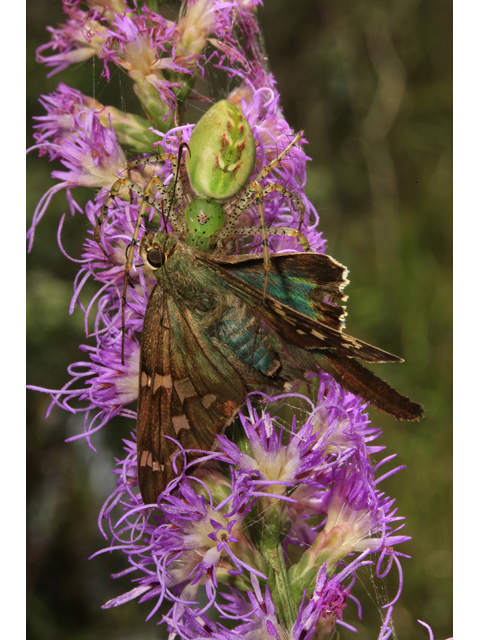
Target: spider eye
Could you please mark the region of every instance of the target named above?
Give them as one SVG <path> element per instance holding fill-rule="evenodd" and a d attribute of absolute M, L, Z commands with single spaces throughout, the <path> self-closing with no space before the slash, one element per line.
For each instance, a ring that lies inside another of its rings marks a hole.
<path fill-rule="evenodd" d="M 162 266 L 165 262 L 165 255 L 163 251 L 160 247 L 156 247 L 149 250 L 147 254 L 147 260 L 149 265 L 157 269 Z"/>

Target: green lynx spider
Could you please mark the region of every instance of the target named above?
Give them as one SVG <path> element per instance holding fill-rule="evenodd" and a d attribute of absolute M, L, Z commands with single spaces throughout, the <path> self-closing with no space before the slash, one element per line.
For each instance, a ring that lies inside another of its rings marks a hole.
<path fill-rule="evenodd" d="M 143 219 L 149 206 L 159 211 L 163 218 L 165 212 L 175 234 L 184 239 L 186 244 L 202 251 L 221 251 L 232 236 L 250 236 L 259 233 L 262 239 L 265 272 L 264 297 L 267 290 L 270 262 L 268 246 L 268 235 L 297 237 L 306 252 L 310 249 L 307 239 L 300 231 L 286 227 L 266 227 L 262 201 L 265 196 L 275 191 L 292 201 L 300 213 L 300 229 L 305 209 L 300 199 L 281 184 L 271 183 L 262 188 L 261 182 L 302 138 L 303 132 L 296 134 L 290 144 L 273 160 L 262 168 L 253 179 L 249 182 L 255 163 L 255 142 L 252 130 L 242 112 L 234 105 L 225 100 L 213 105 L 203 116 L 194 128 L 187 149 L 186 170 L 193 196 L 185 189 L 185 173 L 181 165 L 181 158 L 169 153 L 165 153 L 133 161 L 127 165 L 126 176 L 119 178 L 113 185 L 101 210 L 94 233 L 95 240 L 100 243 L 100 230 L 110 205 L 123 189 L 127 188 L 139 196 L 142 202 L 131 242 L 128 246 L 127 251 L 122 301 L 122 323 L 125 327 L 125 306 L 128 278 L 134 259 L 134 251 Z M 131 171 L 139 165 L 157 164 L 170 160 L 175 179 L 173 191 L 164 186 L 159 176 L 152 176 L 143 187 L 130 179 Z M 236 227 L 239 217 L 253 206 L 257 205 L 260 221 L 260 227 Z M 181 220 L 173 204 L 188 202 Z M 122 338 L 122 363 L 124 351 L 124 338 Z"/>

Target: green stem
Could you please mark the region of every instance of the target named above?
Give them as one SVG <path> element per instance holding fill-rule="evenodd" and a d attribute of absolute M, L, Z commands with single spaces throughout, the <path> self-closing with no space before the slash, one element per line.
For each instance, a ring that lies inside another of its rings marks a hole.
<path fill-rule="evenodd" d="M 284 560 L 284 553 L 282 545 L 273 541 L 274 546 L 265 545 L 265 558 L 271 570 L 269 573 L 269 585 L 272 597 L 276 607 L 277 614 L 283 621 L 286 628 L 291 629 L 297 616 L 296 616 L 293 604 L 290 595 L 290 584 Z"/>

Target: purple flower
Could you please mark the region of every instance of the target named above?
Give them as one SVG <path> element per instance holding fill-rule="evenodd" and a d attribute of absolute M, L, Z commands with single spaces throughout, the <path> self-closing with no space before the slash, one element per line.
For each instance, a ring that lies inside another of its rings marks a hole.
<path fill-rule="evenodd" d="M 427 629 L 429 636 L 429 640 L 434 640 L 434 637 L 433 632 L 430 626 L 426 623 L 420 620 L 417 620 L 418 623 Z M 449 638 L 446 640 L 453 640 L 453 638 Z M 386 635 L 385 638 L 387 637 Z"/>
<path fill-rule="evenodd" d="M 48 95 L 41 96 L 39 101 L 46 110 L 46 115 L 33 117 L 39 124 L 34 125 L 35 132 L 34 137 L 37 143 L 34 148 L 39 150 L 39 156 L 49 154 L 50 159 L 62 158 L 61 145 L 65 138 L 75 137 L 77 123 L 75 116 L 88 111 L 94 111 L 104 128 L 114 130 L 119 144 L 128 147 L 132 152 L 141 153 L 151 153 L 151 144 L 157 140 L 157 136 L 150 131 L 150 124 L 148 120 L 137 115 L 128 114 L 111 106 L 105 106 L 96 100 L 60 83 L 56 91 Z"/>
<path fill-rule="evenodd" d="M 102 17 L 100 6 L 87 12 L 83 11 L 74 6 L 80 2 L 64 2 L 64 11 L 68 17 L 66 23 L 57 29 L 47 27 L 53 37 L 51 42 L 41 46 L 37 50 L 37 61 L 53 68 L 49 75 L 50 76 L 63 70 L 71 64 L 75 64 L 86 60 L 96 55 L 102 57 L 102 46 L 107 38 L 106 29 L 102 23 L 106 20 Z M 43 53 L 49 49 L 53 50 L 54 54 L 47 57 Z"/>
<path fill-rule="evenodd" d="M 359 453 L 354 464 L 341 469 L 334 475 L 332 485 L 324 531 L 330 535 L 335 530 L 339 532 L 341 537 L 341 546 L 336 545 L 338 552 L 345 556 L 355 550 L 361 552 L 367 549 L 371 551 L 376 551 L 410 540 L 408 536 L 395 536 L 391 534 L 399 530 L 391 531 L 391 524 L 404 518 L 395 517 L 396 509 L 392 509 L 394 501 L 389 499 L 376 489 L 377 482 L 373 478 L 373 470 L 369 461 Z M 395 468 L 391 473 L 395 473 L 404 467 Z M 378 538 L 375 534 L 380 534 Z"/>
<path fill-rule="evenodd" d="M 295 421 L 291 426 L 288 434 L 284 434 L 283 427 L 278 428 L 270 415 L 264 414 L 259 417 L 250 400 L 256 394 L 250 394 L 247 403 L 248 416 L 240 414 L 240 421 L 249 442 L 248 454 L 244 444 L 241 449 L 224 436 L 218 436 L 221 450 L 226 454 L 226 458 L 243 471 L 254 471 L 257 478 L 256 484 L 263 487 L 262 494 L 268 486 L 276 499 L 300 481 L 318 486 L 317 479 L 323 467 L 328 466 L 324 446 L 313 432 L 313 421 L 311 417 L 297 433 Z M 296 394 L 278 396 L 281 400 L 290 397 L 302 397 Z"/>
<path fill-rule="evenodd" d="M 261 558 L 243 532 L 242 523 L 248 513 L 247 509 L 227 513 L 216 505 L 206 483 L 199 479 L 192 483 L 188 482 L 186 473 L 192 465 L 187 465 L 186 470 L 163 494 L 153 522 L 138 517 L 143 509 L 137 496 L 131 492 L 132 479 L 136 474 L 136 461 L 132 445 L 126 442 L 128 455 L 125 461 L 119 463 L 121 467 L 118 489 L 103 509 L 103 518 L 111 519 L 114 508 L 120 503 L 129 510 L 116 525 L 111 524 L 115 542 L 129 550 L 127 554 L 135 567 L 146 573 L 140 582 L 144 588 L 141 594 L 134 590 L 132 597 L 142 596 L 142 600 L 158 597 L 156 609 L 165 597 L 177 601 L 172 610 L 175 620 L 180 618 L 187 606 L 197 614 L 201 611 L 195 599 L 199 585 L 205 590 L 208 600 L 207 608 L 213 605 L 218 584 L 218 576 L 239 575 L 246 571 L 265 579 L 265 575 L 255 565 L 262 565 Z M 124 595 L 107 603 L 106 608 L 123 603 L 128 596 Z M 214 459 L 215 455 L 205 451 L 205 459 Z M 115 530 L 121 522 L 122 527 L 118 535 Z M 118 500 L 122 491 L 128 497 Z"/>
<path fill-rule="evenodd" d="M 38 102 L 47 110 L 47 115 L 33 118 L 40 124 L 34 125 L 35 132 L 34 136 L 40 156 L 48 153 L 51 160 L 62 156 L 59 147 L 64 139 L 74 136 L 76 127 L 75 116 L 94 108 L 101 111 L 101 105 L 95 100 L 60 82 L 57 91 L 49 95 L 41 96 Z"/>
<path fill-rule="evenodd" d="M 396 535 L 389 529 L 396 518 L 391 508 L 393 503 L 376 489 L 377 481 L 360 444 L 344 450 L 329 448 L 329 435 L 335 434 L 336 418 L 347 406 L 351 416 L 362 416 L 350 429 L 351 434 L 365 430 L 364 413 L 353 411 L 352 394 L 339 392 L 332 381 L 327 399 L 322 395 L 299 429 L 294 428 L 282 445 L 282 432 L 275 429 L 273 417 L 264 410 L 260 416 L 247 400 L 248 415 L 240 417 L 249 443 L 240 448 L 224 436 L 220 436 L 218 452 L 203 452 L 203 456 L 186 464 L 178 477 L 164 490 L 149 520 L 136 489 L 136 455 L 134 442 L 126 442 L 127 457 L 119 463 L 117 488 L 101 512 L 113 535 L 110 549 L 118 545 L 141 577 L 133 579 L 141 586 L 110 601 L 105 607 L 117 606 L 133 598 L 156 599 L 151 616 L 165 598 L 173 603 L 165 621 L 183 637 L 195 637 L 199 625 L 222 636 L 223 629 L 206 617 L 210 608 L 215 607 L 223 617 L 237 620 L 234 637 L 284 637 L 291 626 L 294 638 L 309 639 L 316 629 L 331 630 L 341 618 L 351 586 L 344 584 L 347 578 L 353 578 L 358 567 L 371 562 L 367 558 L 370 553 L 383 549 L 382 558 L 389 555 L 397 562 L 398 553 L 392 548 L 409 538 Z M 290 567 L 288 596 L 277 593 L 272 600 L 272 582 L 267 579 L 269 563 L 268 549 L 276 530 L 275 522 L 283 533 L 283 550 L 287 559 L 294 547 L 305 546 L 301 560 Z M 324 432 L 313 432 L 314 417 L 321 412 L 332 412 L 327 422 L 334 427 Z M 292 619 L 285 615 L 285 596 L 298 614 Z M 235 585 L 243 584 L 249 600 L 242 597 Z M 180 448 L 177 466 L 187 453 Z M 256 533 L 256 527 L 261 521 L 266 528 Z M 346 565 L 346 557 L 361 553 Z M 199 605 L 204 591 L 207 604 Z M 219 588 L 226 605 L 218 600 Z M 346 566 L 333 575 L 338 564 Z M 326 374 L 321 374 L 322 383 L 326 383 Z"/>
<path fill-rule="evenodd" d="M 133 589 L 107 602 L 106 609 L 135 599 L 152 602 L 151 618 L 165 601 L 171 605 L 163 620 L 171 634 L 186 638 L 305 640 L 330 636 L 341 621 L 359 567 L 373 562 L 368 556 L 378 551 L 377 576 L 382 577 L 395 563 L 402 581 L 398 545 L 410 538 L 400 535 L 394 501 L 377 489 L 380 481 L 400 468 L 377 477 L 377 472 L 391 457 L 374 466 L 370 457 L 383 449 L 373 443 L 381 432 L 370 425 L 365 404 L 321 371 L 308 378 L 308 396 L 293 392 L 271 397 L 259 390 L 249 394 L 234 431 L 218 435 L 215 451 L 185 450 L 180 443 L 172 462 L 177 473 L 153 505 L 145 505 L 138 490 L 136 438 L 124 441 L 125 457 L 116 461 L 116 488 L 101 511 L 101 522 L 108 525 L 104 552 L 121 551 L 129 565 L 120 575 L 132 574 Z M 153 187 L 148 199 L 150 224 L 165 218 L 168 207 L 181 221 L 186 206 L 195 196 L 182 160 L 179 164 L 179 181 L 175 183 L 175 163 L 181 144 L 189 142 L 194 125 L 182 123 L 184 106 L 198 95 L 193 92 L 194 77 L 221 70 L 234 87 L 227 98 L 244 112 L 255 138 L 256 156 L 252 179 L 292 143 L 296 135 L 283 116 L 273 76 L 265 70 L 255 13 L 260 0 L 185 0 L 176 23 L 140 5 L 129 6 L 122 0 L 107 0 L 83 12 L 77 0 L 64 1 L 66 24 L 51 30 L 53 42 L 38 49 L 38 59 L 57 72 L 76 61 L 96 56 L 103 60 L 106 80 L 112 63 L 128 73 L 146 118 L 123 113 L 60 83 L 57 91 L 40 99 L 47 114 L 36 118 L 34 149 L 63 164 L 64 170 L 51 172 L 58 181 L 39 202 L 29 234 L 30 242 L 53 194 L 65 187 L 72 214 L 81 210 L 70 190 L 81 185 L 100 190 L 83 211 L 91 227 L 84 242 L 70 310 L 78 303 L 85 315 L 85 332 L 95 343 L 79 347 L 86 359 L 69 366 L 70 381 L 61 390 L 51 391 L 53 406 L 85 414 L 83 436 L 93 449 L 92 434 L 118 415 L 136 418 L 129 406 L 138 396 L 140 337 L 148 300 L 157 281 L 139 255 L 137 244 L 145 232 L 147 217 L 138 220 L 146 201 L 143 189 Z M 319 218 L 305 194 L 307 154 L 297 143 L 261 182 L 266 226 L 298 228 L 315 251 L 324 251 L 325 241 L 318 227 Z M 253 203 L 242 210 L 237 225 L 252 231 L 250 240 L 238 242 L 241 253 L 262 252 L 258 208 Z M 298 237 L 270 236 L 269 249 L 276 251 L 299 250 Z M 77 301 L 88 279 L 99 282 L 99 291 L 85 308 Z M 280 406 L 293 402 L 304 407 L 291 419 L 280 418 Z M 165 228 L 183 238 L 183 227 L 168 222 Z M 140 221 L 136 243 L 131 242 Z M 387 570 L 379 568 L 386 558 Z"/>
<path fill-rule="evenodd" d="M 134 89 L 147 113 L 151 114 L 158 126 L 176 106 L 175 94 L 172 89 L 176 87 L 181 88 L 182 82 L 173 82 L 166 79 L 162 70 L 169 70 L 182 74 L 191 74 L 191 70 L 185 63 L 185 59 L 179 60 L 167 54 L 175 35 L 175 25 L 150 11 L 142 15 L 137 15 L 134 22 L 129 16 L 117 15 L 108 33 L 109 38 L 105 48 L 105 59 L 126 70 L 135 83 Z"/>
<path fill-rule="evenodd" d="M 277 617 L 276 608 L 267 585 L 264 590 L 264 595 L 257 577 L 253 575 L 251 579 L 252 586 L 251 590 L 247 591 L 249 602 L 245 601 L 239 593 L 232 590 L 230 595 L 222 594 L 229 602 L 227 606 L 221 607 L 224 613 L 236 613 L 240 624 L 234 629 L 240 638 L 260 638 L 280 640 L 285 637 L 286 630 Z"/>
<path fill-rule="evenodd" d="M 119 171 L 125 169 L 126 161 L 123 151 L 117 141 L 114 131 L 101 125 L 98 115 L 94 110 L 82 111 L 75 115 L 71 114 L 73 133 L 69 130 L 56 144 L 48 143 L 48 147 L 52 149 L 50 156 L 59 158 L 68 171 L 52 171 L 52 177 L 61 181 L 47 191 L 40 201 L 34 213 L 32 224 L 27 236 L 29 240 L 29 250 L 32 247 L 35 229 L 44 214 L 53 195 L 61 189 L 66 189 L 72 215 L 75 210 L 82 211 L 71 195 L 71 188 L 77 186 L 85 186 L 94 188 L 103 187 L 110 187 L 117 177 Z M 57 118 L 57 136 L 62 126 Z M 38 146 L 42 149 L 47 149 L 47 143 L 42 143 Z M 50 122 L 50 127 L 53 132 L 53 122 Z"/>

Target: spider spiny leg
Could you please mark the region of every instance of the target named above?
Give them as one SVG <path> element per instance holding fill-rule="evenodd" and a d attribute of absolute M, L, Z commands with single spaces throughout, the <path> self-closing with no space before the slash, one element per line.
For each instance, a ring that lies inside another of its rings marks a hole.
<path fill-rule="evenodd" d="M 299 132 L 295 137 L 291 143 L 273 160 L 263 168 L 247 186 L 242 195 L 236 203 L 232 213 L 229 215 L 227 223 L 219 234 L 219 239 L 236 233 L 235 224 L 240 215 L 246 211 L 254 204 L 256 197 L 256 191 L 254 185 L 269 175 L 272 170 L 277 167 L 285 156 L 291 149 L 303 137 L 303 132 Z M 278 184 L 271 184 L 262 188 L 262 195 L 264 196 L 275 190 L 294 201 L 298 208 L 300 215 L 300 219 L 299 230 L 303 220 L 303 216 L 305 209 L 304 205 L 297 196 L 290 192 L 284 187 Z"/>
<path fill-rule="evenodd" d="M 268 245 L 268 236 L 262 201 L 263 197 L 263 193 L 261 185 L 257 181 L 253 181 L 253 186 L 255 190 L 255 203 L 257 207 L 260 219 L 260 233 L 262 237 L 262 244 L 264 261 L 265 277 L 262 304 L 266 297 L 267 293 L 268 280 L 271 267 Z"/>
<path fill-rule="evenodd" d="M 125 339 L 125 326 L 126 304 L 126 297 L 129 274 L 133 264 L 135 247 L 138 241 L 138 237 L 143 218 L 145 217 L 147 205 L 149 202 L 149 196 L 155 183 L 155 176 L 149 180 L 145 186 L 143 193 L 145 197 L 142 201 L 139 213 L 132 238 L 127 248 L 122 298 L 122 343 L 121 358 L 122 366 L 124 363 Z"/>
<path fill-rule="evenodd" d="M 171 162 L 172 170 L 175 176 L 177 164 L 177 158 L 175 154 L 165 153 L 143 158 L 137 159 L 128 163 L 126 170 L 128 177 L 118 178 L 111 188 L 98 216 L 94 233 L 94 239 L 100 243 L 100 234 L 101 226 L 106 216 L 108 208 L 123 188 L 128 188 L 143 199 L 146 198 L 143 188 L 130 178 L 132 172 L 137 166 L 148 164 L 159 164 L 168 160 Z M 157 190 L 169 206 L 171 197 L 161 181 L 160 177 L 155 176 L 155 183 Z M 182 231 L 182 225 L 178 221 L 176 214 L 172 211 L 170 218 L 172 225 L 176 231 Z M 182 202 L 184 194 L 181 181 L 177 181 L 175 188 L 177 199 Z M 148 200 L 149 204 L 159 211 L 163 211 L 161 203 L 151 196 L 151 189 Z"/>
<path fill-rule="evenodd" d="M 264 197 L 270 193 L 276 191 L 280 193 L 285 197 L 289 199 L 294 202 L 300 215 L 299 223 L 298 228 L 298 232 L 301 229 L 303 222 L 305 211 L 305 205 L 295 193 L 287 191 L 286 187 L 280 184 L 274 183 L 276 184 L 271 183 L 263 188 L 262 195 Z"/>
<path fill-rule="evenodd" d="M 272 227 L 274 226 L 266 228 L 266 236 L 283 236 L 296 237 L 299 241 L 303 249 L 307 252 L 312 251 L 307 239 L 303 234 L 296 230 L 286 227 Z M 261 227 L 253 226 L 249 227 L 241 227 L 235 228 L 233 233 L 238 236 L 262 235 Z"/>

